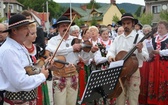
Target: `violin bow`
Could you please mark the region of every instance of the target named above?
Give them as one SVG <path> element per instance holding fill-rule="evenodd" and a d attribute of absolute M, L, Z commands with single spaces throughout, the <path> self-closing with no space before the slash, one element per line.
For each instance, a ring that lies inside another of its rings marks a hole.
<path fill-rule="evenodd" d="M 49 63 L 50 65 L 51 62 L 54 58 L 63 40 L 71 26 L 76 16 L 76 13 L 72 20 L 64 34 L 62 38 L 55 51 L 53 55 L 54 56 L 52 56 L 50 61 L 46 63 L 45 67 L 47 67 Z"/>

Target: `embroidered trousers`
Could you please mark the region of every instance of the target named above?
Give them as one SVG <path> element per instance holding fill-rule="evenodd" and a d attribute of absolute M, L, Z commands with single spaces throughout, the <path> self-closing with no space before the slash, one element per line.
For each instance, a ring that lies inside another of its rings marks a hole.
<path fill-rule="evenodd" d="M 127 79 L 124 85 L 124 89 L 126 94 L 126 96 L 122 90 L 122 92 L 118 98 L 117 97 L 116 105 L 125 105 L 127 101 L 128 103 L 128 105 L 138 105 L 138 99 L 140 91 L 140 75 L 139 68 L 130 78 L 128 81 Z"/>
<path fill-rule="evenodd" d="M 54 96 L 54 105 L 76 105 L 78 90 L 78 76 L 74 76 L 72 77 L 68 77 L 64 78 L 60 77 L 61 78 L 55 77 L 57 78 L 53 77 L 53 90 L 54 94 L 53 92 Z"/>

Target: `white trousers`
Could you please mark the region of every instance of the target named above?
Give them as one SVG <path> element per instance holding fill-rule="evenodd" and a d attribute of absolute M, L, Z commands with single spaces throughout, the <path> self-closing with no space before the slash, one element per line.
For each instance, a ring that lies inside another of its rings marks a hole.
<path fill-rule="evenodd" d="M 59 83 L 60 85 L 60 81 L 59 79 L 57 80 L 53 80 L 53 84 L 54 98 L 54 105 L 76 105 L 78 90 L 78 76 L 77 79 L 77 88 L 75 89 L 71 87 L 72 85 L 72 78 L 68 78 L 70 77 L 66 78 L 66 84 L 64 89 L 60 90 Z"/>
<path fill-rule="evenodd" d="M 128 105 L 138 105 L 138 101 L 140 90 L 140 74 L 139 69 L 131 76 L 130 80 L 126 80 L 125 84 L 124 85 L 124 89 L 126 93 L 126 96 L 122 90 L 122 92 L 118 98 L 117 97 L 116 105 L 125 105 L 126 103 L 126 101 L 128 101 Z"/>

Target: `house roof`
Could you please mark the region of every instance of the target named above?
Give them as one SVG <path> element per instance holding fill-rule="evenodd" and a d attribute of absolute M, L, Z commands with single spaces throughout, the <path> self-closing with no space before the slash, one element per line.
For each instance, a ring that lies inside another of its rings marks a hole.
<path fill-rule="evenodd" d="M 16 0 L 3 0 L 4 3 L 9 3 L 18 4 L 22 6 L 25 6 L 23 5 Z"/>
<path fill-rule="evenodd" d="M 73 10 L 82 16 L 85 16 L 90 13 L 91 10 L 89 9 L 83 10 L 82 8 L 78 7 L 72 7 Z"/>
<path fill-rule="evenodd" d="M 47 21 L 47 13 L 45 12 L 38 12 L 31 9 L 30 12 L 31 12 L 39 18 L 40 20 Z M 48 12 L 48 18 L 50 14 Z"/>
<path fill-rule="evenodd" d="M 95 9 L 91 10 L 90 8 L 90 12 L 87 13 L 87 15 L 83 15 L 85 16 L 81 18 L 81 20 L 86 21 L 91 21 L 92 19 L 92 17 L 90 15 L 91 12 L 95 11 L 101 14 L 99 15 L 101 16 L 95 17 L 93 18 L 96 20 L 102 20 L 104 15 L 110 7 L 112 5 L 108 4 L 107 6 L 104 6 L 98 9 Z"/>

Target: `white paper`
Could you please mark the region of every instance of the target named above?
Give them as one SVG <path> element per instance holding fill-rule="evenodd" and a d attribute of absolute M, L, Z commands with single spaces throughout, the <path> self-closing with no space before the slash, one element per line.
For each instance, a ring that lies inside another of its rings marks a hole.
<path fill-rule="evenodd" d="M 146 43 L 146 46 L 149 54 L 152 53 L 152 52 L 154 49 L 151 43 Z"/>
<path fill-rule="evenodd" d="M 118 60 L 120 61 L 111 62 L 109 66 L 109 68 L 113 68 L 121 66 L 123 66 L 124 62 L 124 60 Z"/>

